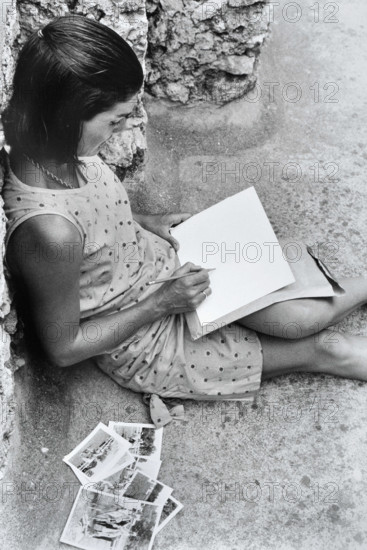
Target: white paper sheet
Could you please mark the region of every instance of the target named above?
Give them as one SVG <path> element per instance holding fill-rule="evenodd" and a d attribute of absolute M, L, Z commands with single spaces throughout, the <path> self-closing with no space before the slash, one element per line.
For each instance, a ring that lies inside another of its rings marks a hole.
<path fill-rule="evenodd" d="M 212 293 L 196 310 L 201 325 L 215 321 L 231 312 L 295 281 L 294 277 L 256 192 L 253 186 L 195 215 L 171 230 L 171 234 L 179 241 L 180 247 L 178 254 L 181 265 L 189 261 L 206 268 L 216 268 L 209 274 Z M 287 254 L 292 255 L 292 250 L 288 249 Z"/>

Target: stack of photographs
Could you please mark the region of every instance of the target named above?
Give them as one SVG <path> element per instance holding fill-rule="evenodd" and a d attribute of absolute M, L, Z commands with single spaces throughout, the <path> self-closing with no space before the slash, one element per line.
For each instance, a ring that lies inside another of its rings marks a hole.
<path fill-rule="evenodd" d="M 70 466 L 82 485 L 78 493 L 61 537 L 60 542 L 85 550 L 151 550 L 156 534 L 184 507 L 172 495 L 172 489 L 156 479 L 162 462 L 160 458 L 162 445 L 163 428 L 156 429 L 154 425 L 146 424 L 110 422 L 108 427 L 101 423 L 70 453 L 63 458 L 64 462 Z"/>

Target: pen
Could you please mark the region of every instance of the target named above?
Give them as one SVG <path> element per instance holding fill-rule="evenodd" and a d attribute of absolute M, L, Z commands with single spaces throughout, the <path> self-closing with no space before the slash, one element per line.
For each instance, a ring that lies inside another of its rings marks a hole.
<path fill-rule="evenodd" d="M 158 280 L 151 281 L 147 284 L 151 285 L 160 283 L 165 282 L 171 281 L 185 277 L 188 275 L 193 274 L 199 272 L 197 271 L 192 271 L 185 274 L 177 276 L 165 278 Z M 215 270 L 217 268 L 210 268 L 205 270 L 207 271 L 207 272 Z"/>

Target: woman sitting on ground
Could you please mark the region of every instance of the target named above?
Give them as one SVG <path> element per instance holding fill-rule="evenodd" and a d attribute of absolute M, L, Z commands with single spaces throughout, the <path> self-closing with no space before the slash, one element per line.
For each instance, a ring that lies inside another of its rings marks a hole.
<path fill-rule="evenodd" d="M 195 341 L 191 339 L 185 320 L 185 312 L 195 310 L 211 293 L 209 276 L 205 269 L 189 263 L 179 268 L 176 251 L 178 245 L 169 234 L 170 227 L 186 219 L 190 214 L 148 215 L 133 213 L 123 184 L 97 154 L 113 133 L 122 131 L 137 104 L 137 95 L 143 84 L 142 68 L 133 50 L 120 36 L 106 26 L 86 18 L 72 16 L 58 18 L 30 37 L 20 53 L 15 72 L 12 96 L 2 117 L 8 152 L 2 151 L 7 166 L 3 194 L 8 222 L 6 240 L 6 262 L 16 284 L 26 294 L 35 329 L 50 360 L 60 367 L 67 367 L 92 357 L 98 366 L 124 388 L 156 396 L 206 400 L 238 399 L 252 402 L 262 379 L 290 372 L 311 372 L 367 380 L 367 339 L 324 330 L 367 301 L 367 279 L 360 277 L 340 280 L 346 292 L 342 297 L 293 300 L 275 304 Z M 303 336 L 295 340 L 284 338 L 283 328 L 290 320 L 300 327 Z M 190 274 L 186 277 L 159 285 L 148 285 L 153 278 Z M 157 414 L 154 419 L 157 426 L 163 420 Z"/>

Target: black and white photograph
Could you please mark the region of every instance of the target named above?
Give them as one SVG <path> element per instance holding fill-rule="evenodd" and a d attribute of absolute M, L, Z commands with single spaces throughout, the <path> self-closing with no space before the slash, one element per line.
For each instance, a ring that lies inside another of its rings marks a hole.
<path fill-rule="evenodd" d="M 140 471 L 149 477 L 157 480 L 158 475 L 161 465 L 162 461 L 140 456 L 135 456 L 133 461 L 131 467 L 133 471 Z"/>
<path fill-rule="evenodd" d="M 143 473 L 138 471 L 131 479 L 128 485 L 124 490 L 123 495 L 132 499 L 140 500 L 153 503 L 164 507 L 168 499 L 172 492 L 172 488 L 171 488 L 156 480 L 149 477 Z"/>
<path fill-rule="evenodd" d="M 150 459 L 146 459 L 141 457 L 132 457 L 133 459 L 131 463 L 116 471 L 108 475 L 102 480 L 98 482 L 97 487 L 101 490 L 108 493 L 115 491 L 123 493 L 132 478 L 139 472 L 152 479 L 157 479 L 160 467 L 160 462 L 154 461 Z"/>
<path fill-rule="evenodd" d="M 120 436 L 128 441 L 130 445 L 128 450 L 133 456 L 146 457 L 152 460 L 160 460 L 161 450 L 162 446 L 163 428 L 157 428 L 152 424 L 128 424 L 120 422 L 115 422 L 111 421 L 108 426 Z"/>
<path fill-rule="evenodd" d="M 89 488 L 81 488 L 69 517 L 61 538 L 61 542 L 85 550 L 148 550 L 152 547 L 154 531 L 160 516 L 161 508 L 153 504 L 125 498 L 120 500 L 111 495 L 99 492 Z"/>
<path fill-rule="evenodd" d="M 129 467 L 125 469 L 106 478 L 91 486 L 93 489 L 123 497 L 124 496 L 133 499 L 153 503 L 163 507 L 166 503 L 172 492 L 172 488 L 165 485 L 156 479 L 151 478 L 138 470 L 132 476 Z"/>
<path fill-rule="evenodd" d="M 118 468 L 119 469 L 131 463 L 133 459 L 128 450 L 129 447 L 128 442 L 102 423 L 99 423 L 91 433 L 70 453 L 64 457 L 63 461 L 72 468 L 81 482 L 90 482 L 97 481 L 104 478 Z"/>
<path fill-rule="evenodd" d="M 156 533 L 157 533 L 166 526 L 171 519 L 183 508 L 183 505 L 174 498 L 175 497 L 170 496 L 167 500 L 163 507 L 158 526 L 156 529 Z"/>
<path fill-rule="evenodd" d="M 108 550 L 367 550 L 367 52 L 367 0 L 0 0 L 0 406 L 0 550 Z"/>

